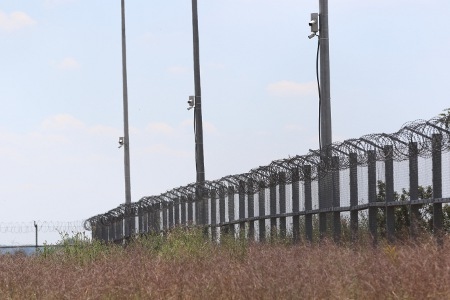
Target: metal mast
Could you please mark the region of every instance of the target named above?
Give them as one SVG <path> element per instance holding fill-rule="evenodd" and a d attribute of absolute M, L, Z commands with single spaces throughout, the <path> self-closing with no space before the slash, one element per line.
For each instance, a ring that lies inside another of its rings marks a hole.
<path fill-rule="evenodd" d="M 320 139 L 321 145 L 325 150 L 332 142 L 331 112 L 330 95 L 330 70 L 329 47 L 328 11 L 328 0 L 320 0 L 319 7 L 319 12 L 320 32 L 319 36 L 320 42 L 320 81 L 321 103 L 320 117 L 321 121 L 320 128 Z"/>
<path fill-rule="evenodd" d="M 197 8 L 197 0 L 192 0 L 192 12 L 193 34 L 193 45 L 194 67 L 195 100 L 194 115 L 195 141 L 196 174 L 196 181 L 200 183 L 205 181 L 204 154 L 203 147 L 203 132 L 202 121 L 201 98 L 200 66 L 199 49 L 198 15 Z"/>
<path fill-rule="evenodd" d="M 126 46 L 125 23 L 125 5 L 124 0 L 121 0 L 121 9 L 122 31 L 122 65 L 123 87 L 123 105 L 124 127 L 124 136 L 123 140 L 124 152 L 124 160 L 125 182 L 125 204 L 131 204 L 131 195 L 130 172 L 129 134 L 128 115 L 128 100 L 127 77 L 126 52 Z"/>

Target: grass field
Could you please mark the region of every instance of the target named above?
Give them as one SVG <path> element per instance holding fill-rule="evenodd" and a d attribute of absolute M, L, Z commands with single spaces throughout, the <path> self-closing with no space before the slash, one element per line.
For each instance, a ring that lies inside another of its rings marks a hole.
<path fill-rule="evenodd" d="M 201 232 L 197 230 L 184 231 L 178 230 L 164 237 L 158 236 L 137 239 L 126 247 L 87 242 L 80 236 L 64 240 L 64 246 L 57 249 L 48 247 L 38 255 L 30 256 L 18 254 L 0 256 L 0 299 L 450 299 L 450 256 L 448 252 L 450 238 L 446 237 L 443 248 L 438 248 L 434 240 L 424 237 L 420 242 L 391 246 L 381 243 L 376 249 L 364 242 L 357 245 L 339 245 L 325 241 L 317 245 L 291 245 L 285 241 L 279 240 L 262 244 L 250 244 L 244 240 L 225 239 L 221 246 L 204 240 Z"/>

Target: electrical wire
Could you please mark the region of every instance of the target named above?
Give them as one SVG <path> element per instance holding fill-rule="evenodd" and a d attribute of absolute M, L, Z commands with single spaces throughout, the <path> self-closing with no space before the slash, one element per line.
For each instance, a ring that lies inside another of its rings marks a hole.
<path fill-rule="evenodd" d="M 197 144 L 197 137 L 196 130 L 197 132 L 196 125 L 196 113 L 195 103 L 197 99 L 197 96 L 195 96 L 194 109 L 194 134 L 195 146 L 194 144 L 195 150 L 194 148 L 195 158 L 196 174 L 198 174 L 198 161 Z"/>
<path fill-rule="evenodd" d="M 321 132 L 321 115 L 322 105 L 321 92 L 319 76 L 319 61 L 320 43 L 320 39 L 318 36 L 318 41 L 316 57 L 316 76 L 318 89 L 319 105 L 319 127 L 318 125 L 319 133 L 319 147 L 321 153 L 322 151 Z"/>

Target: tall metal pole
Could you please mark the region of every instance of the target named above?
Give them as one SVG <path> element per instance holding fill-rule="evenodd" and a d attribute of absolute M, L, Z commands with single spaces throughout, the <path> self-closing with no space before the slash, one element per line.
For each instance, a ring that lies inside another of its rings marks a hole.
<path fill-rule="evenodd" d="M 38 226 L 36 222 L 37 221 L 34 221 L 35 233 L 35 247 L 37 250 L 38 246 Z"/>
<path fill-rule="evenodd" d="M 125 5 L 124 0 L 121 0 L 121 9 L 122 31 L 122 64 L 123 86 L 123 105 L 124 127 L 124 137 L 123 141 L 124 151 L 124 160 L 125 182 L 125 204 L 131 204 L 131 196 L 130 173 L 130 165 L 129 142 L 129 137 L 128 114 L 128 100 L 127 77 L 126 54 L 126 46 L 125 23 Z"/>
<path fill-rule="evenodd" d="M 196 179 L 196 181 L 199 185 L 196 191 L 196 216 L 197 224 L 207 224 L 207 200 L 204 199 L 202 184 L 205 180 L 204 158 L 203 143 L 203 128 L 202 121 L 201 98 L 200 66 L 199 42 L 198 19 L 197 0 L 192 0 L 192 15 L 193 37 L 193 48 L 194 70 L 195 97 L 194 118 L 195 142 Z M 204 234 L 207 234 L 206 228 Z"/>
<path fill-rule="evenodd" d="M 202 121 L 201 98 L 200 66 L 199 49 L 198 15 L 197 6 L 197 0 L 192 0 L 192 12 L 193 34 L 193 45 L 194 67 L 195 100 L 194 115 L 195 137 L 195 147 L 196 169 L 196 181 L 200 183 L 205 181 L 204 156 L 203 147 L 203 134 Z"/>
<path fill-rule="evenodd" d="M 331 111 L 330 96 L 330 70 L 329 47 L 328 11 L 328 0 L 319 0 L 319 25 L 320 55 L 320 92 L 321 96 L 320 111 L 320 143 L 322 150 L 322 158 L 326 166 L 331 166 L 331 159 L 332 153 L 329 147 L 332 143 Z M 319 206 L 321 209 L 328 208 L 333 206 L 333 180 L 332 173 L 328 171 L 331 169 L 326 167 L 324 176 L 319 184 L 320 186 L 320 193 Z M 319 213 L 319 229 L 321 238 L 325 236 L 327 229 L 327 213 Z"/>
<path fill-rule="evenodd" d="M 332 143 L 331 111 L 330 96 L 330 70 L 329 47 L 328 11 L 328 0 L 320 0 L 319 7 L 319 12 L 320 32 L 319 36 L 320 42 L 320 76 L 321 102 L 320 119 L 321 117 L 320 136 L 321 146 L 325 148 Z"/>

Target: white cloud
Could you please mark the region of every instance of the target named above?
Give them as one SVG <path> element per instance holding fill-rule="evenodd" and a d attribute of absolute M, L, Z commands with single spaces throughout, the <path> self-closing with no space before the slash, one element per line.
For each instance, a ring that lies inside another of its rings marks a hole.
<path fill-rule="evenodd" d="M 24 12 L 17 11 L 9 14 L 7 14 L 2 11 L 0 11 L 0 30 L 7 31 L 5 32 L 10 32 L 18 30 L 27 27 L 32 26 L 36 24 L 36 21 L 32 19 L 29 15 Z"/>
<path fill-rule="evenodd" d="M 80 65 L 77 60 L 71 57 L 66 57 L 68 58 L 65 58 L 59 62 L 54 63 L 54 64 L 57 69 L 64 70 L 75 70 L 80 68 Z"/>
<path fill-rule="evenodd" d="M 313 94 L 317 92 L 317 82 L 298 83 L 293 81 L 284 80 L 279 82 L 268 84 L 267 90 L 272 96 L 279 97 L 287 98 L 294 97 L 299 97 L 308 96 Z"/>
<path fill-rule="evenodd" d="M 83 122 L 68 114 L 60 114 L 53 116 L 46 119 L 42 122 L 42 126 L 44 129 L 55 130 L 77 129 L 84 129 L 86 126 Z"/>
<path fill-rule="evenodd" d="M 162 134 L 167 135 L 171 135 L 175 133 L 175 129 L 170 126 L 169 124 L 161 122 L 157 123 L 151 123 L 146 127 L 146 131 L 150 132 L 151 133 Z"/>

